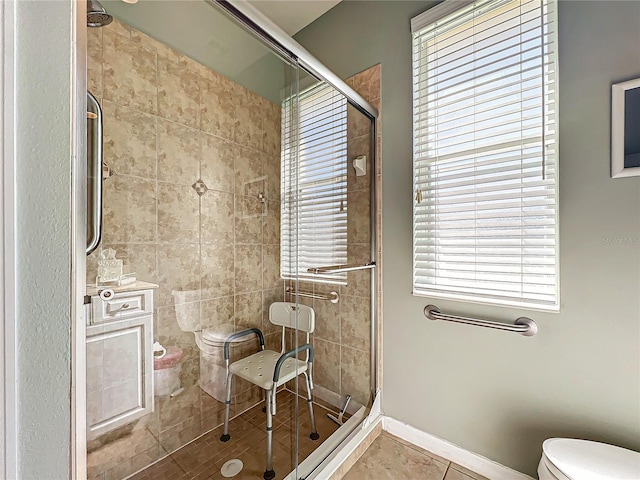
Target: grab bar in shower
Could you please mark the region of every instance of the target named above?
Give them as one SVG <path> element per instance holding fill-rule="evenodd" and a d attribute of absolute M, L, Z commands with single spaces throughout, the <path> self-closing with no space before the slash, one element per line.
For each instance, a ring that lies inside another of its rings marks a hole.
<path fill-rule="evenodd" d="M 372 262 L 368 263 L 355 265 L 336 265 L 332 266 L 320 267 L 308 268 L 306 272 L 313 274 L 342 273 L 347 272 L 368 269 L 372 269 L 376 267 L 376 262 Z"/>
<path fill-rule="evenodd" d="M 102 185 L 103 175 L 102 171 L 103 155 L 103 129 L 102 110 L 96 98 L 89 92 L 87 92 L 87 173 L 88 177 L 87 190 L 87 239 L 86 254 L 88 255 L 94 251 L 98 246 L 101 240 L 102 220 Z"/>
<path fill-rule="evenodd" d="M 484 327 L 518 333 L 524 336 L 532 336 L 536 334 L 538 329 L 537 325 L 532 319 L 525 317 L 521 317 L 515 320 L 514 324 L 509 324 L 487 320 L 464 317 L 441 313 L 440 309 L 434 305 L 427 305 L 424 309 L 424 315 L 431 320 L 441 320 L 464 324 Z"/>
<path fill-rule="evenodd" d="M 296 292 L 295 288 L 291 287 L 287 287 L 285 291 L 288 294 L 294 296 L 297 294 L 298 296 L 303 297 L 324 300 L 328 300 L 332 303 L 338 303 L 340 299 L 338 293 L 334 291 L 327 293 L 329 294 L 321 293 L 316 293 L 308 291 L 300 290 Z"/>

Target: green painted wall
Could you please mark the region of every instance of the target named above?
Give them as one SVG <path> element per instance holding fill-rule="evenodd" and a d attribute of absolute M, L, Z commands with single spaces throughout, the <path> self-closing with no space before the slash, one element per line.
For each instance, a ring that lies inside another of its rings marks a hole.
<path fill-rule="evenodd" d="M 384 413 L 524 473 L 535 475 L 543 439 L 554 436 L 584 437 L 640 450 L 640 178 L 609 179 L 610 111 L 610 83 L 640 76 L 640 2 L 610 1 L 561 1 L 559 7 L 561 312 L 555 314 L 413 297 L 411 293 L 411 225 L 412 203 L 411 166 L 412 160 L 410 18 L 438 2 L 376 1 L 344 1 L 295 36 L 297 40 L 343 79 L 380 62 L 382 67 L 384 333 L 383 337 Z M 466 326 L 425 320 L 421 309 L 431 302 L 448 312 L 508 320 L 524 315 L 536 319 L 541 332 L 533 338 Z"/>
<path fill-rule="evenodd" d="M 17 420 L 18 478 L 26 480 L 63 479 L 69 477 L 70 457 L 70 398 L 71 376 L 70 350 L 71 261 L 70 228 L 71 214 L 71 145 L 70 122 L 71 114 L 72 0 L 16 2 L 14 27 L 17 94 L 15 98 L 16 118 L 15 146 L 17 159 L 15 167 L 16 282 Z"/>

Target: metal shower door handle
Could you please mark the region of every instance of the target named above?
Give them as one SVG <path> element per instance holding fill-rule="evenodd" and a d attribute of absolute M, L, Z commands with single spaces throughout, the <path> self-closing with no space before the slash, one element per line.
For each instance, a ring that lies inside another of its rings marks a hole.
<path fill-rule="evenodd" d="M 87 189 L 87 239 L 86 254 L 88 255 L 94 251 L 99 245 L 101 238 L 102 214 L 102 175 L 103 153 L 103 135 L 102 112 L 101 108 L 96 98 L 89 92 L 87 92 L 87 174 L 88 178 Z"/>

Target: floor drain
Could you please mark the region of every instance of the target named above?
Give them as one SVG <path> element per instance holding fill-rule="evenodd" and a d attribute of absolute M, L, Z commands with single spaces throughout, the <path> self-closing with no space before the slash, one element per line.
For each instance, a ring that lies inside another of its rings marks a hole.
<path fill-rule="evenodd" d="M 243 469 L 243 464 L 241 460 L 237 459 L 233 459 L 224 463 L 221 469 L 221 473 L 223 477 L 228 478 L 233 477 L 239 473 Z"/>

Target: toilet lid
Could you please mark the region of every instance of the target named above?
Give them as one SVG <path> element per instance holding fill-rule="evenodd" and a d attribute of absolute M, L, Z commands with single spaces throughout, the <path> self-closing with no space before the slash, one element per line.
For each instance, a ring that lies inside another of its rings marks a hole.
<path fill-rule="evenodd" d="M 235 329 L 233 324 L 222 324 L 217 326 L 203 329 L 202 332 L 202 338 L 206 343 L 215 345 L 224 344 L 229 336 L 234 333 Z M 234 343 L 249 341 L 255 339 L 255 335 L 248 335 L 242 337 L 236 338 L 231 342 Z"/>
<path fill-rule="evenodd" d="M 543 444 L 543 450 L 546 457 L 561 473 L 573 480 L 631 480 L 640 478 L 640 453 L 607 444 L 577 439 L 553 438 L 545 440 Z"/>

